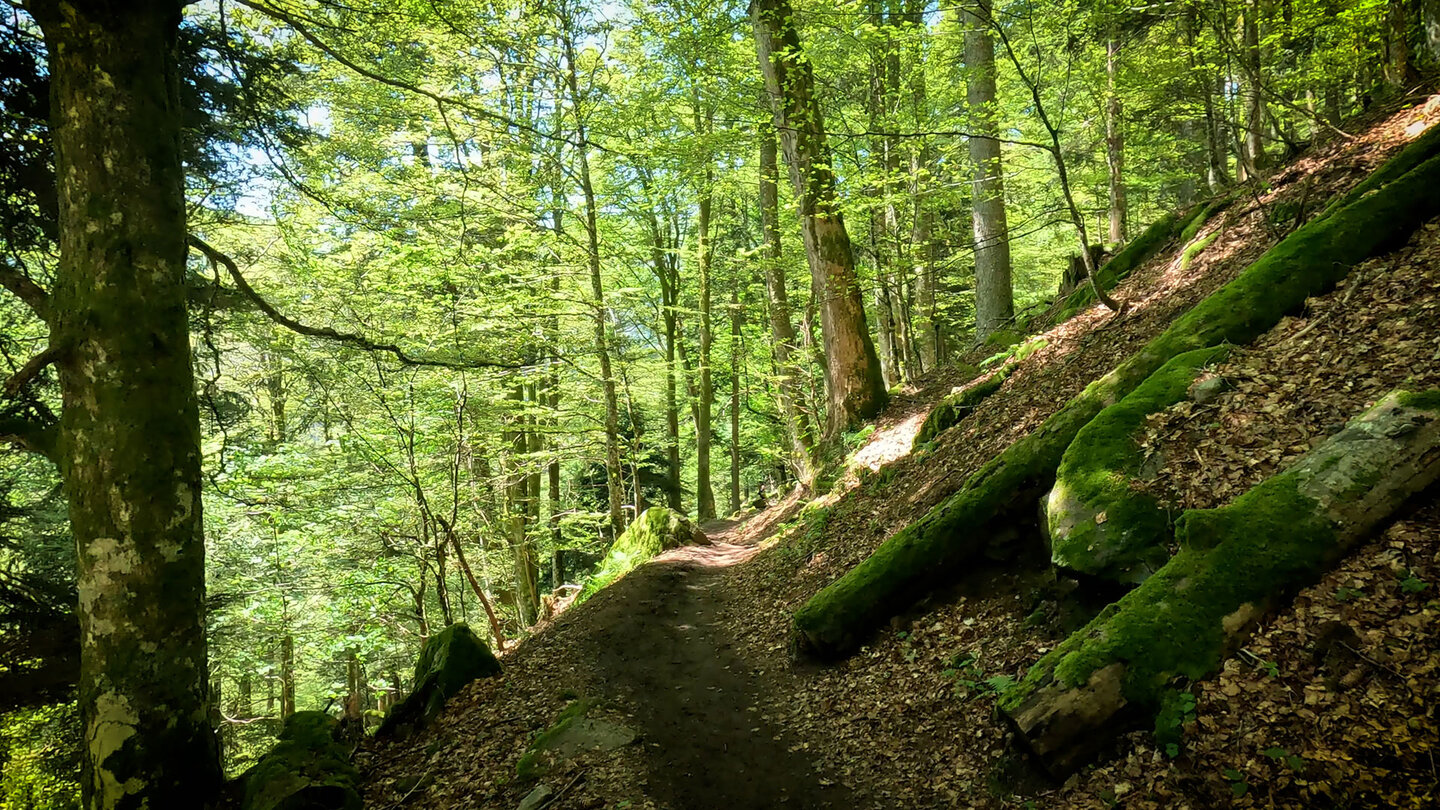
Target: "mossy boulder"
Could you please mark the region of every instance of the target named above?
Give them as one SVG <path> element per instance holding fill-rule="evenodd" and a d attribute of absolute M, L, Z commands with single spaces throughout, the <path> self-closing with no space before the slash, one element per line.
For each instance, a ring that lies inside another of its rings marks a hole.
<path fill-rule="evenodd" d="M 465 686 L 477 679 L 498 676 L 502 671 L 501 665 L 482 640 L 465 623 L 456 623 L 427 639 L 414 667 L 414 690 L 388 713 L 377 734 L 402 733 L 428 724 L 439 714 L 446 701 L 458 694 Z"/>
<path fill-rule="evenodd" d="M 537 736 L 517 763 L 517 778 L 523 782 L 541 778 L 558 763 L 589 752 L 609 752 L 634 742 L 639 738 L 636 732 L 621 724 L 602 718 L 593 716 L 597 703 L 589 699 L 580 699 L 569 704 L 550 727 Z"/>
<path fill-rule="evenodd" d="M 870 632 L 939 584 L 986 546 L 1000 522 L 1052 486 L 1062 455 L 1079 431 L 1106 407 L 1126 396 L 1176 355 L 1225 343 L 1246 344 L 1313 297 L 1327 293 L 1359 262 L 1402 244 L 1418 225 L 1440 213 L 1440 159 L 1430 159 L 1332 215 L 1310 221 L 1269 250 L 1238 277 L 1191 309 L 1124 363 L 1094 382 L 1035 430 L 975 472 L 958 491 L 882 544 L 871 556 L 811 598 L 794 616 L 797 646 L 803 652 L 823 659 L 852 652 Z"/>
<path fill-rule="evenodd" d="M 285 722 L 275 747 L 240 777 L 243 790 L 240 810 L 362 810 L 358 773 L 351 763 L 347 746 L 338 739 L 339 721 L 323 712 L 308 711 L 295 713 Z"/>
<path fill-rule="evenodd" d="M 1182 548 L 1160 571 L 1104 611 L 1033 666 L 1023 681 L 1003 696 L 999 704 L 1034 753 L 1058 776 L 1080 765 L 1128 715 L 1153 716 L 1161 708 L 1168 685 L 1177 678 L 1200 680 L 1217 670 L 1226 656 L 1239 646 L 1260 619 L 1285 596 L 1317 579 L 1333 562 L 1401 508 L 1408 499 L 1440 479 L 1440 392 L 1414 394 L 1393 392 L 1282 473 L 1271 477 L 1223 508 L 1186 511 L 1177 524 L 1176 537 Z"/>
<path fill-rule="evenodd" d="M 1139 583 L 1159 568 L 1170 558 L 1166 543 L 1172 538 L 1171 515 L 1154 498 L 1135 488 L 1146 459 L 1139 442 L 1147 417 L 1183 400 L 1202 369 L 1224 357 L 1229 349 L 1223 346 L 1187 352 L 1175 357 L 1131 393 L 1104 410 L 1079 432 L 1062 457 L 1053 487 L 1044 501 L 1046 524 L 1053 563 L 1062 569 L 1120 583 Z"/>
<path fill-rule="evenodd" d="M 656 506 L 648 509 L 617 538 L 606 554 L 594 576 L 587 582 L 577 599 L 577 603 L 583 601 L 622 576 L 662 552 L 686 545 L 706 545 L 710 543 L 708 537 L 689 519 L 668 508 Z"/>

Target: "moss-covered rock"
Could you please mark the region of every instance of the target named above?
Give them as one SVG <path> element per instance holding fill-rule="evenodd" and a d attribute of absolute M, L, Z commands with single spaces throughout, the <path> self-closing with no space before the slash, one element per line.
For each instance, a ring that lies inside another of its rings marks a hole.
<path fill-rule="evenodd" d="M 580 603 L 635 568 L 662 552 L 685 545 L 705 545 L 710 542 L 702 530 L 684 516 L 665 507 L 656 506 L 648 509 L 617 538 L 606 554 L 595 574 L 586 584 L 575 602 Z"/>
<path fill-rule="evenodd" d="M 1328 292 L 1356 263 L 1400 244 L 1423 222 L 1440 213 L 1440 159 L 1435 157 L 1331 216 L 1309 222 L 1269 250 L 1237 278 L 1201 302 L 1124 363 L 1089 386 L 1037 429 L 980 469 L 954 494 L 881 545 L 873 555 L 810 599 L 793 617 L 799 649 L 822 658 L 851 652 L 868 633 L 943 580 L 984 545 L 996 520 L 1051 486 L 1064 451 L 1080 430 L 1106 407 L 1124 397 L 1167 362 L 1181 353 L 1227 343 L 1246 344 L 1301 306 L 1307 298 Z"/>
<path fill-rule="evenodd" d="M 1160 568 L 1170 557 L 1165 544 L 1171 539 L 1171 515 L 1153 497 L 1134 488 L 1145 459 L 1138 441 L 1147 417 L 1185 399 L 1187 391 L 1203 368 L 1229 353 L 1225 346 L 1188 351 L 1170 360 L 1140 386 L 1095 417 L 1078 434 L 1063 455 L 1054 484 L 1045 501 L 1046 526 L 1054 564 L 1067 570 L 1122 583 L 1138 583 Z"/>
<path fill-rule="evenodd" d="M 446 628 L 426 641 L 417 660 L 414 672 L 415 689 L 389 712 L 377 733 L 382 734 L 401 733 L 426 725 L 438 715 L 446 702 L 473 680 L 501 675 L 501 665 L 482 640 L 465 623 L 457 623 Z"/>
<path fill-rule="evenodd" d="M 348 748 L 337 738 L 338 721 L 322 711 L 297 712 L 286 721 L 275 747 L 240 777 L 243 790 L 241 810 L 361 810 L 358 773 L 350 761 Z"/>
<path fill-rule="evenodd" d="M 1152 716 L 1160 707 L 1166 686 L 1175 678 L 1200 679 L 1215 671 L 1259 619 L 1281 598 L 1318 578 L 1327 566 L 1400 508 L 1407 499 L 1440 478 L 1440 402 L 1395 391 L 1281 474 L 1269 478 L 1224 508 L 1186 511 L 1176 527 L 1182 550 L 1160 570 L 1035 664 L 1024 680 L 1002 698 L 1000 706 L 1036 754 L 1058 775 L 1075 767 L 1105 739 L 1102 733 L 1122 721 L 1122 712 Z"/>
<path fill-rule="evenodd" d="M 557 763 L 588 752 L 608 752 L 632 743 L 639 737 L 633 730 L 618 723 L 592 716 L 597 702 L 587 699 L 573 701 L 564 709 L 553 724 L 535 738 L 517 763 L 517 778 L 522 781 L 534 780 L 543 776 Z"/>

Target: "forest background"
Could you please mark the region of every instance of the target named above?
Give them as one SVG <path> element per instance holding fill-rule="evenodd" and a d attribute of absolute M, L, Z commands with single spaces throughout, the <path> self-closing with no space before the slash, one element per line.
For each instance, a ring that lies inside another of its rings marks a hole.
<path fill-rule="evenodd" d="M 575 582 L 625 524 L 651 503 L 707 518 L 736 513 L 798 485 L 825 490 L 827 473 L 862 436 L 863 413 L 837 413 L 822 323 L 831 292 L 812 276 L 801 226 L 813 175 L 790 179 L 795 147 L 776 138 L 814 125 L 811 160 L 833 171 L 833 209 L 843 215 L 879 386 L 893 392 L 987 340 L 1001 352 L 1022 320 L 1080 281 L 1072 267 L 1081 243 L 1125 244 L 1153 220 L 1237 187 L 1256 194 L 1266 169 L 1319 137 L 1345 137 L 1345 119 L 1406 92 L 1433 66 L 1440 3 L 1357 0 L 988 3 L 875 0 L 744 5 L 727 0 L 587 4 L 578 0 L 349 3 L 249 1 L 190 5 L 182 29 L 188 216 L 193 239 L 190 317 L 202 422 L 211 691 L 229 771 L 245 768 L 297 707 L 382 712 L 402 691 L 416 650 L 433 629 L 468 620 L 502 647 L 547 615 L 555 587 Z M 0 807 L 76 807 L 77 741 L 74 543 L 55 465 L 28 450 L 16 425 L 55 418 L 60 399 L 52 371 L 26 372 L 49 338 L 46 323 L 18 295 L 0 297 L 0 354 L 12 379 L 0 411 L 0 669 Z M 17 5 L 0 19 L 0 252 L 6 273 L 48 288 L 58 262 L 46 49 L 37 24 Z M 814 77 L 801 125 L 782 114 L 796 83 L 767 93 L 753 35 L 765 12 L 801 44 L 782 47 Z"/>

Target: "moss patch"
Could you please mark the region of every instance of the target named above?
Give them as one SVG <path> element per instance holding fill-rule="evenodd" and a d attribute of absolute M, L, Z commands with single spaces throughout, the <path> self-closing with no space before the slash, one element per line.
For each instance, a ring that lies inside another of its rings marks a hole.
<path fill-rule="evenodd" d="M 322 807 L 337 810 L 360 810 L 359 776 L 349 759 L 347 747 L 336 739 L 337 721 L 323 712 L 297 712 L 286 721 L 276 746 L 240 777 L 243 787 L 242 810 L 288 810 L 292 808 Z"/>
<path fill-rule="evenodd" d="M 436 634 L 426 641 L 417 660 L 414 672 L 414 690 L 388 713 L 377 733 L 387 734 L 427 724 L 437 716 L 446 702 L 472 681 L 501 674 L 501 665 L 481 639 L 465 623 L 456 623 Z"/>
<path fill-rule="evenodd" d="M 1201 253 L 1215 241 L 1221 235 L 1222 231 L 1217 230 L 1203 239 L 1189 243 L 1182 252 L 1180 267 L 1182 271 L 1186 270 L 1195 257 Z"/>
<path fill-rule="evenodd" d="M 1138 582 L 1160 567 L 1169 556 L 1164 544 L 1171 536 L 1170 516 L 1154 498 L 1138 491 L 1131 485 L 1144 459 L 1137 438 L 1148 416 L 1183 400 L 1200 370 L 1229 354 L 1226 346 L 1187 351 L 1169 361 L 1132 392 L 1103 411 L 1084 427 L 1065 451 L 1057 473 L 1055 485 L 1046 500 L 1046 514 L 1053 562 L 1058 566 L 1089 575 L 1124 582 Z"/>
<path fill-rule="evenodd" d="M 1095 281 L 1104 291 L 1112 288 L 1160 250 L 1185 224 L 1177 214 L 1166 215 L 1152 224 L 1120 252 L 1096 271 Z M 1095 296 L 1088 281 L 1083 281 L 1067 298 L 1065 304 L 1055 319 L 1055 323 L 1063 322 L 1094 303 Z"/>

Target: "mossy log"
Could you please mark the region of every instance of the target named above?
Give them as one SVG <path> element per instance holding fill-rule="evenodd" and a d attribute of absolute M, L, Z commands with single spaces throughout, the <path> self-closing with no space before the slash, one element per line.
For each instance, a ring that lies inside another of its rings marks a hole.
<path fill-rule="evenodd" d="M 1333 562 L 1393 514 L 1410 497 L 1440 478 L 1440 389 L 1419 395 L 1395 391 L 1285 471 L 1266 480 L 1224 508 L 1186 511 L 1176 527 L 1182 550 L 1159 571 L 1034 665 L 1024 680 L 1002 698 L 1000 706 L 1026 743 L 1053 774 L 1062 775 L 1082 763 L 1111 732 L 1138 715 L 1155 714 L 1167 685 L 1178 678 L 1196 680 L 1211 674 L 1248 635 L 1258 619 L 1286 595 L 1316 579 Z"/>
<path fill-rule="evenodd" d="M 1287 313 L 1298 310 L 1309 297 L 1326 293 L 1357 263 L 1401 244 L 1417 226 L 1440 212 L 1440 158 L 1430 160 L 1333 215 L 1306 224 L 1273 247 L 1240 276 L 1201 302 L 1124 363 L 1094 382 L 1037 429 L 982 467 L 953 495 L 882 544 L 870 557 L 810 599 L 793 617 L 799 651 L 824 659 L 852 652 L 870 632 L 939 583 L 984 546 L 994 524 L 1018 504 L 1050 487 L 1064 452 L 1079 431 L 1104 408 L 1125 396 L 1172 358 L 1187 351 L 1229 343 L 1243 345 L 1269 329 Z"/>
<path fill-rule="evenodd" d="M 239 778 L 243 791 L 240 810 L 361 810 L 358 773 L 350 761 L 348 749 L 338 738 L 339 722 L 322 711 L 297 712 L 286 720 L 275 747 Z"/>
<path fill-rule="evenodd" d="M 438 715 L 446 702 L 474 680 L 501 675 L 501 665 L 481 639 L 465 623 L 456 623 L 429 638 L 423 646 L 414 669 L 414 689 L 403 701 L 392 708 L 376 733 L 383 735 L 406 732 L 427 724 Z"/>
<path fill-rule="evenodd" d="M 1190 217 L 1182 219 L 1178 214 L 1169 213 L 1157 220 L 1111 259 L 1096 270 L 1096 284 L 1105 291 L 1112 288 L 1166 245 L 1173 236 L 1189 223 Z M 1082 283 L 1069 294 L 1053 323 L 1061 323 L 1095 302 L 1095 295 L 1089 284 Z M 1203 209 L 1197 206 L 1191 217 Z"/>
<path fill-rule="evenodd" d="M 1188 390 L 1204 367 L 1223 358 L 1229 351 L 1228 345 L 1186 352 L 1172 359 L 1132 392 L 1096 416 L 1078 434 L 1063 455 L 1054 484 L 1045 500 L 1046 527 L 1054 565 L 1074 572 L 1123 583 L 1139 583 L 1160 568 L 1170 557 L 1165 545 L 1172 536 L 1171 515 L 1153 497 L 1133 487 L 1145 461 L 1138 439 L 1148 417 L 1186 398 Z"/>

